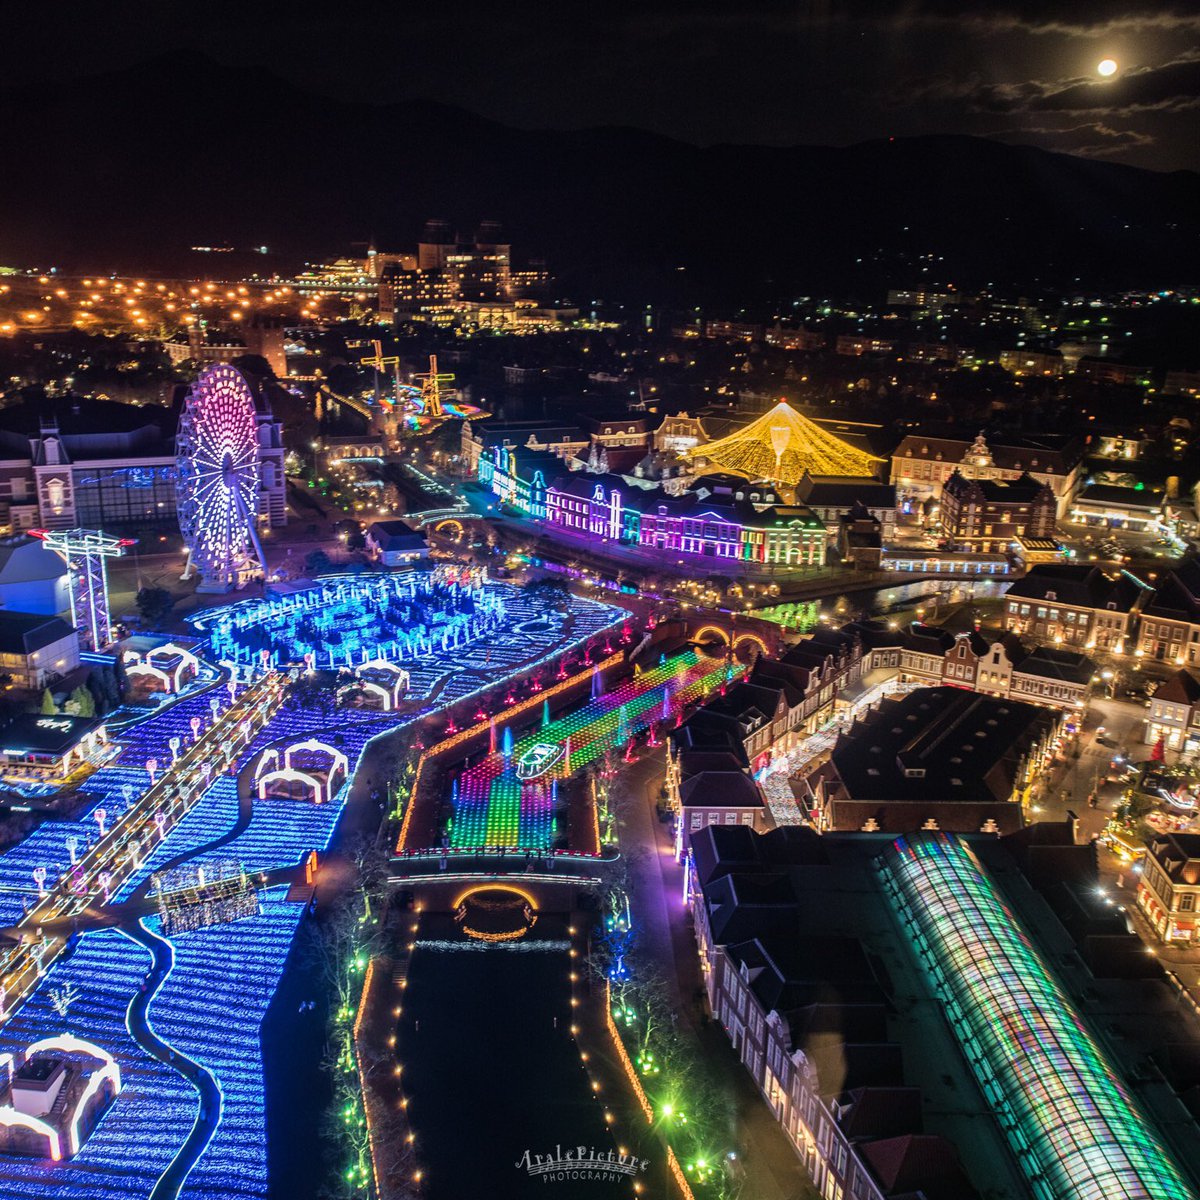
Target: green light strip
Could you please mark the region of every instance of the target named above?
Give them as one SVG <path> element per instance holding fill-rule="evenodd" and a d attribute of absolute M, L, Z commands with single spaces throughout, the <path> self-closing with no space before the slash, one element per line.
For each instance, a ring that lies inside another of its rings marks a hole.
<path fill-rule="evenodd" d="M 1103 1055 L 1071 1003 L 996 892 L 971 850 L 954 836 L 939 833 L 897 838 L 884 853 L 884 873 L 974 1071 L 1038 1200 L 1195 1200 L 1195 1195 Z"/>

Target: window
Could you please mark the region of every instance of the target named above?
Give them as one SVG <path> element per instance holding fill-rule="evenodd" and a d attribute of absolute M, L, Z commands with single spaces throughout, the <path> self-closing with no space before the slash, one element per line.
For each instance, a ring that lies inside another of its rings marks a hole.
<path fill-rule="evenodd" d="M 1195 903 L 1195 893 L 1186 893 L 1180 897 L 1179 909 L 1182 911 L 1194 911 Z"/>

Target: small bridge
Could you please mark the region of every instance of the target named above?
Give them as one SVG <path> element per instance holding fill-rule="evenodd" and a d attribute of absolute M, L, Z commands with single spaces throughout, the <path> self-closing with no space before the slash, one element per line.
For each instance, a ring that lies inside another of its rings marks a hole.
<path fill-rule="evenodd" d="M 782 630 L 777 624 L 757 618 L 721 614 L 705 613 L 689 617 L 686 623 L 688 639 L 699 645 L 724 645 L 730 647 L 734 653 L 745 651 L 771 656 L 778 654 L 783 646 Z"/>
<path fill-rule="evenodd" d="M 406 519 L 412 526 L 459 540 L 469 527 L 483 524 L 482 518 L 468 509 L 446 507 L 409 514 Z"/>

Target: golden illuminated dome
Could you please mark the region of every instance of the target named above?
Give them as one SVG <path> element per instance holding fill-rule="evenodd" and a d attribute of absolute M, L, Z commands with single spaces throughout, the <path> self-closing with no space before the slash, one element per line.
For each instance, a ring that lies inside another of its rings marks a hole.
<path fill-rule="evenodd" d="M 772 410 L 729 436 L 696 448 L 690 454 L 752 479 L 760 478 L 795 486 L 806 472 L 812 475 L 874 476 L 876 464 L 882 460 L 838 438 L 796 411 L 784 400 Z"/>

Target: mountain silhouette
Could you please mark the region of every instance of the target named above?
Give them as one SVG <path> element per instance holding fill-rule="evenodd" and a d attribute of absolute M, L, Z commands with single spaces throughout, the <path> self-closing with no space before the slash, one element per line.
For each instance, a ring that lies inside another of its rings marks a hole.
<path fill-rule="evenodd" d="M 501 221 L 518 255 L 543 257 L 573 297 L 734 305 L 788 300 L 798 295 L 878 296 L 882 288 L 951 282 L 962 289 L 1171 287 L 1200 278 L 1200 174 L 1162 173 L 966 136 L 880 139 L 846 147 L 719 145 L 702 148 L 628 127 L 559 131 L 514 129 L 457 108 L 421 100 L 376 105 L 330 99 L 254 68 L 231 68 L 189 51 L 84 79 L 0 90 L 0 150 L 6 173 L 0 208 L 0 262 L 87 270 L 212 271 L 214 260 L 189 253 L 192 245 L 270 246 L 269 268 L 342 253 L 372 237 L 381 249 L 410 246 L 426 217 L 443 217 L 468 233 L 483 218 Z"/>

